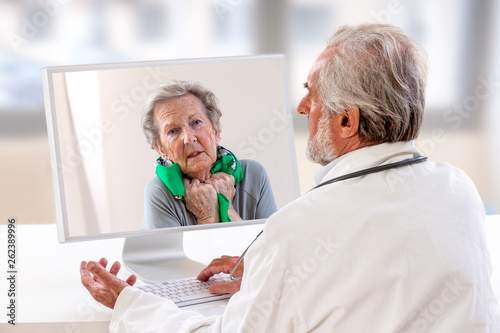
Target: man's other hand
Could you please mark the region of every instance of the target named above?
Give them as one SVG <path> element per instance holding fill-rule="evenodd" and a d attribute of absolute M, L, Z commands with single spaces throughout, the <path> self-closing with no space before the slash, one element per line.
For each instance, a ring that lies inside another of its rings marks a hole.
<path fill-rule="evenodd" d="M 132 286 L 137 280 L 135 275 L 131 275 L 125 282 L 116 276 L 121 267 L 120 262 L 114 262 L 109 271 L 106 270 L 107 263 L 107 259 L 102 258 L 97 262 L 92 261 L 88 262 L 82 261 L 80 265 L 81 282 L 86 288 L 94 299 L 100 303 L 112 309 L 113 309 L 119 294 L 126 286 Z"/>

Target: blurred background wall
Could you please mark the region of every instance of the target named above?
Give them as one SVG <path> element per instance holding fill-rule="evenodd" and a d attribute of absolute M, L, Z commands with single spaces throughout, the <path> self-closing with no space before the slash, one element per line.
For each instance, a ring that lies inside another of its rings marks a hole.
<path fill-rule="evenodd" d="M 428 96 L 425 121 L 418 144 L 431 160 L 449 162 L 465 170 L 474 181 L 489 213 L 498 213 L 500 209 L 500 115 L 497 107 L 500 103 L 500 61 L 500 19 L 500 1 L 490 0 L 272 0 L 108 0 L 0 0 L 0 223 L 6 223 L 7 217 L 17 217 L 19 223 L 55 223 L 51 170 L 44 113 L 40 69 L 45 66 L 113 62 L 281 53 L 286 54 L 299 170 L 302 194 L 314 185 L 313 174 L 320 167 L 307 161 L 303 154 L 308 134 L 306 118 L 298 115 L 295 108 L 305 91 L 302 85 L 312 63 L 325 46 L 326 39 L 338 24 L 369 22 L 390 23 L 401 27 L 427 50 L 429 61 Z"/>

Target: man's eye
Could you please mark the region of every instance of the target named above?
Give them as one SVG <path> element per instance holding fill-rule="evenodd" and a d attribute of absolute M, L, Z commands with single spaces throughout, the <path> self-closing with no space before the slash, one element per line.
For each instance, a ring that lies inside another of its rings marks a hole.
<path fill-rule="evenodd" d="M 311 92 L 309 87 L 307 83 L 304 83 L 303 86 L 307 91 L 307 94 L 310 98 L 311 96 Z"/>

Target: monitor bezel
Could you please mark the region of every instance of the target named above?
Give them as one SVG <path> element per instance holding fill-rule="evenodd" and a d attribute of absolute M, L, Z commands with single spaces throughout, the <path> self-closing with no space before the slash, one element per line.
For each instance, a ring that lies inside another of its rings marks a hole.
<path fill-rule="evenodd" d="M 63 172 L 58 167 L 61 163 L 60 141 L 57 123 L 57 114 L 55 110 L 52 74 L 59 73 L 95 70 L 120 69 L 159 66 L 170 66 L 192 64 L 208 64 L 212 63 L 278 59 L 281 63 L 281 70 L 284 87 L 284 93 L 288 124 L 287 128 L 292 156 L 290 163 L 294 180 L 294 197 L 298 198 L 300 194 L 293 128 L 290 112 L 290 99 L 287 76 L 285 56 L 281 53 L 271 55 L 263 55 L 205 58 L 162 60 L 92 64 L 56 66 L 44 67 L 41 71 L 49 146 L 55 204 L 58 241 L 64 243 L 115 238 L 137 237 L 157 234 L 180 233 L 185 232 L 261 224 L 265 223 L 266 219 L 246 220 L 235 223 L 221 223 L 205 225 L 184 226 L 143 230 L 139 230 L 74 236 L 70 236 L 66 208 Z"/>

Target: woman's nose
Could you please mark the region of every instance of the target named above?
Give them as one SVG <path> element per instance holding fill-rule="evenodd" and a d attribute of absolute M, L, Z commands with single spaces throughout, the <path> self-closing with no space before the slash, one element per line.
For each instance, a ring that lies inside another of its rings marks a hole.
<path fill-rule="evenodd" d="M 183 133 L 184 131 L 184 143 L 190 143 L 195 142 L 197 141 L 196 134 L 194 130 L 190 128 L 184 128 Z"/>

